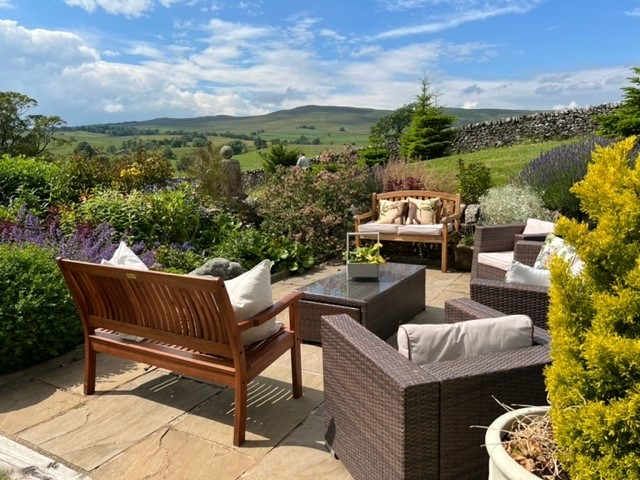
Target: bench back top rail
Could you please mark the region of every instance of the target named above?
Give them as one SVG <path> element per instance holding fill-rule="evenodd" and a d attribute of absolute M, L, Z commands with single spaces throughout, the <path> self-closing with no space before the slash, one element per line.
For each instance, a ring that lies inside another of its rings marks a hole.
<path fill-rule="evenodd" d="M 205 353 L 231 358 L 236 357 L 241 348 L 240 336 L 234 313 L 223 280 L 218 278 L 181 275 L 80 262 L 66 259 L 58 259 L 58 263 L 76 303 L 86 335 L 92 335 L 97 327 L 152 340 L 173 344 Z"/>

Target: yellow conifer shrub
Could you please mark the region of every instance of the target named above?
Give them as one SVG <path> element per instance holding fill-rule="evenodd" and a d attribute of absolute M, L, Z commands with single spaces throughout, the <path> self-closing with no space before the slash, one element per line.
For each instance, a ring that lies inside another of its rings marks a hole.
<path fill-rule="evenodd" d="M 640 479 L 640 158 L 634 163 L 629 158 L 636 139 L 632 136 L 609 147 L 600 147 L 595 150 L 585 178 L 573 186 L 572 190 L 581 201 L 581 208 L 594 223 L 594 228 L 563 217 L 556 224 L 556 233 L 573 246 L 584 264 L 580 274 L 573 274 L 568 264 L 559 258 L 552 259 L 549 318 L 552 364 L 546 371 L 546 380 L 551 406 L 552 423 L 563 461 L 573 480 L 614 479 Z"/>

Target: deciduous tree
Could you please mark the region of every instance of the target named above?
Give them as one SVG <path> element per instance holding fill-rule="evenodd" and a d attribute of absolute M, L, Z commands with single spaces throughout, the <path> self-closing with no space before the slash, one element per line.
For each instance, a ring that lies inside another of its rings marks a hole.
<path fill-rule="evenodd" d="M 14 156 L 23 155 L 30 157 L 35 157 L 43 154 L 52 142 L 56 144 L 63 141 L 52 138 L 56 128 L 66 123 L 58 116 L 50 116 L 27 114 L 27 112 L 38 105 L 35 100 L 21 93 L 8 91 L 10 92 L 0 92 L 0 155 L 5 154 Z"/>

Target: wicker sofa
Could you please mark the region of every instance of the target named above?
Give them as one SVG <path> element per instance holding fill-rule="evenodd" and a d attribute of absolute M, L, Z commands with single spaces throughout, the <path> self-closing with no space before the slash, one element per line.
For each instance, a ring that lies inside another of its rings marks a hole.
<path fill-rule="evenodd" d="M 501 252 L 513 250 L 513 259 L 529 266 L 533 266 L 542 246 L 545 235 L 523 235 L 524 224 L 511 224 L 495 226 L 478 226 L 475 231 L 474 251 L 470 279 L 470 297 L 474 300 L 506 314 L 526 314 L 531 317 L 535 325 L 541 328 L 546 328 L 549 303 L 548 288 L 542 286 L 505 282 L 505 270 L 480 262 L 479 259 L 482 253 L 493 252 Z"/>
<path fill-rule="evenodd" d="M 401 355 L 391 346 L 345 315 L 322 317 L 325 442 L 356 480 L 447 479 L 487 479 L 488 458 L 483 447 L 484 428 L 505 411 L 495 399 L 507 404 L 543 405 L 547 403 L 542 370 L 549 361 L 549 337 L 546 331 L 534 327 L 534 343 L 532 347 L 465 359 L 418 366 Z M 500 316 L 499 312 L 467 298 L 446 302 L 445 322 Z"/>

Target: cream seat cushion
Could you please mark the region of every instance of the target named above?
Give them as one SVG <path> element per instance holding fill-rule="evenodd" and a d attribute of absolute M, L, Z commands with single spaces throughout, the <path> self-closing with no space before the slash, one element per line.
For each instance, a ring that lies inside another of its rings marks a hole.
<path fill-rule="evenodd" d="M 359 226 L 358 229 L 359 232 L 371 232 L 390 233 L 394 234 L 398 233 L 398 229 L 400 228 L 400 225 L 394 224 L 388 224 L 380 223 L 373 221 L 375 222 L 368 222 Z"/>
<path fill-rule="evenodd" d="M 500 317 L 473 320 L 449 324 L 406 324 L 399 327 L 397 336 L 398 350 L 401 354 L 417 364 L 422 365 L 435 362 L 459 359 L 495 353 L 507 350 L 527 347 L 533 345 L 533 324 L 529 316 L 523 315 L 509 315 Z"/>
<path fill-rule="evenodd" d="M 506 272 L 509 268 L 513 260 L 514 256 L 514 251 L 503 251 L 501 252 L 483 252 L 479 253 L 477 259 L 478 263 L 500 269 Z"/>
<path fill-rule="evenodd" d="M 420 235 L 441 236 L 442 234 L 443 224 L 430 224 L 428 225 L 406 225 L 398 227 L 398 234 L 403 235 L 403 234 L 410 235 Z M 453 224 L 447 224 L 447 228 L 449 232 L 453 231 Z"/>
<path fill-rule="evenodd" d="M 523 234 L 547 234 L 553 232 L 555 225 L 553 222 L 537 219 L 532 218 L 528 218 L 525 224 Z"/>

